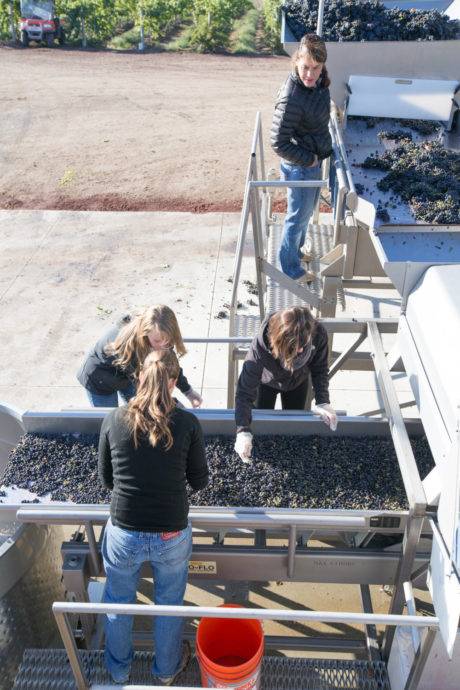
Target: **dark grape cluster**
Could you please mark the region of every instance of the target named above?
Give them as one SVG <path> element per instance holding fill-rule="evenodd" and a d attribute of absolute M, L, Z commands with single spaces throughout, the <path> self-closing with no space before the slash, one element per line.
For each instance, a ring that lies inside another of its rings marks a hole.
<path fill-rule="evenodd" d="M 403 130 L 399 130 L 389 131 L 383 130 L 378 133 L 379 139 L 385 139 L 395 141 L 404 141 L 402 140 L 412 141 L 412 133 Z"/>
<path fill-rule="evenodd" d="M 406 139 L 400 141 L 396 147 L 381 154 L 372 154 L 366 158 L 362 164 L 363 168 L 380 170 L 387 173 L 376 185 L 382 191 L 392 191 L 400 196 L 403 201 L 409 204 L 417 220 L 429 223 L 444 224 L 458 223 L 460 216 L 460 154 L 444 148 L 440 142 L 434 141 L 415 143 Z"/>
<path fill-rule="evenodd" d="M 205 439 L 210 478 L 208 486 L 199 492 L 189 492 L 190 504 L 207 506 L 369 509 L 398 509 L 407 507 L 405 494 L 391 438 L 326 436 L 256 436 L 254 441 L 253 464 L 244 465 L 233 450 L 234 438 L 214 436 Z M 51 494 L 52 499 L 92 504 L 110 502 L 110 493 L 101 488 L 97 474 L 97 437 L 53 436 L 26 434 L 14 449 L 0 484 L 28 489 L 41 496 Z M 426 439 L 421 437 L 412 439 L 412 443 L 422 479 L 434 465 Z"/>
<path fill-rule="evenodd" d="M 402 9 L 398 8 L 388 9 L 378 0 L 329 0 L 325 4 L 323 24 L 323 36 L 326 41 L 384 41 L 439 40 L 455 39 L 459 31 L 459 23 L 435 10 Z M 297 40 L 301 39 L 304 34 L 316 31 L 318 4 L 318 0 L 287 0 L 283 6 L 287 23 Z"/>

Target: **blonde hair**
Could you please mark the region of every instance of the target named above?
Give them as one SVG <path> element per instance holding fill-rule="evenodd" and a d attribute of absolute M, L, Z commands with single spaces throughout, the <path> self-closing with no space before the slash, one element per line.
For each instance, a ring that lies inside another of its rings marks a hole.
<path fill-rule="evenodd" d="M 331 83 L 326 66 L 325 65 L 327 58 L 327 51 L 325 43 L 322 38 L 315 33 L 310 33 L 303 36 L 299 44 L 298 48 L 292 56 L 292 71 L 297 74 L 297 63 L 300 57 L 306 54 L 308 54 L 315 62 L 324 64 L 323 66 L 319 80 L 319 85 L 322 87 L 328 87 Z"/>
<path fill-rule="evenodd" d="M 176 354 L 171 350 L 160 352 L 151 352 L 146 358 L 142 367 L 138 388 L 135 396 L 129 402 L 127 408 L 128 422 L 133 436 L 135 447 L 139 446 L 140 435 L 147 435 L 150 443 L 154 448 L 162 440 L 167 451 L 173 446 L 173 438 L 169 427 L 170 417 L 175 405 L 170 388 L 170 382 L 178 379 L 180 368 Z"/>
<path fill-rule="evenodd" d="M 165 305 L 157 305 L 146 309 L 141 313 L 131 318 L 129 322 L 122 328 L 113 342 L 108 344 L 105 349 L 106 354 L 114 356 L 114 365 L 123 369 L 133 367 L 135 376 L 137 377 L 143 362 L 152 349 L 148 336 L 152 328 L 156 327 L 167 337 L 170 347 L 175 349 L 178 356 L 183 356 L 186 351 L 176 317 L 172 309 Z"/>
<path fill-rule="evenodd" d="M 274 357 L 278 359 L 291 371 L 293 370 L 293 363 L 298 354 L 298 350 L 307 346 L 310 342 L 316 329 L 316 321 L 310 311 L 307 307 L 292 307 L 274 313 L 269 320 L 268 329 L 268 339 Z"/>

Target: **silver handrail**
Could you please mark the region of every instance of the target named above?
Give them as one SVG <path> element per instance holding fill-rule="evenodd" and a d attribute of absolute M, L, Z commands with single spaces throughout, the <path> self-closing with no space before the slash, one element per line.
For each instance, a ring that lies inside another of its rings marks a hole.
<path fill-rule="evenodd" d="M 357 207 L 358 196 L 355 187 L 346 149 L 344 144 L 340 126 L 337 114 L 337 106 L 333 102 L 331 109 L 330 116 L 336 144 L 338 149 L 345 173 L 347 190 L 346 199 L 347 206 L 351 211 L 355 211 Z"/>
<path fill-rule="evenodd" d="M 69 660 L 78 690 L 88 690 L 89 682 L 78 652 L 69 621 L 69 614 L 92 615 L 111 614 L 155 617 L 160 615 L 171 617 L 178 616 L 188 618 L 215 618 L 290 621 L 377 625 L 425 628 L 431 629 L 439 627 L 439 619 L 434 617 L 360 613 L 316 611 L 295 611 L 283 609 L 266 609 L 207 607 L 130 604 L 106 604 L 71 602 L 55 602 L 52 608 Z"/>
<path fill-rule="evenodd" d="M 54 615 L 72 614 L 91 615 L 103 614 L 144 616 L 153 617 L 157 616 L 172 617 L 179 616 L 187 618 L 217 618 L 267 620 L 327 623 L 346 623 L 366 625 L 370 624 L 422 628 L 439 626 L 439 618 L 435 616 L 425 616 L 400 614 L 362 613 L 335 611 L 320 611 L 283 609 L 237 608 L 225 608 L 214 606 L 188 606 L 144 604 L 130 604 L 83 602 L 54 602 L 52 608 Z"/>

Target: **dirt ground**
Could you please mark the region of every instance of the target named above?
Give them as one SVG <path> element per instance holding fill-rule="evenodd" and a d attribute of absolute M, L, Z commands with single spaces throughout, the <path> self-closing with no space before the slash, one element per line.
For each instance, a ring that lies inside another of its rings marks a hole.
<path fill-rule="evenodd" d="M 234 211 L 241 207 L 256 111 L 262 111 L 267 168 L 278 163 L 268 141 L 274 98 L 289 70 L 289 57 L 258 57 L 254 58 L 178 53 L 126 54 L 31 47 L 27 50 L 4 47 L 0 50 L 0 103 L 3 123 L 0 129 L 0 208 L 122 210 Z"/>

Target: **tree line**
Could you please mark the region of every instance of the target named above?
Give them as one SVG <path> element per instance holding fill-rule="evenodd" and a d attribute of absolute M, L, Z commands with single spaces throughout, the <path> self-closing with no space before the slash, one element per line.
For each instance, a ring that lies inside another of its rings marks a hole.
<path fill-rule="evenodd" d="M 55 0 L 56 15 L 63 19 L 67 38 L 70 43 L 85 45 L 105 45 L 115 36 L 131 29 L 138 30 L 140 42 L 146 36 L 153 44 L 181 25 L 186 24 L 188 28 L 187 42 L 190 49 L 203 50 L 225 49 L 235 20 L 253 7 L 251 0 Z M 20 0 L 0 0 L 0 36 L 5 40 L 18 38 L 17 32 L 20 15 Z"/>

